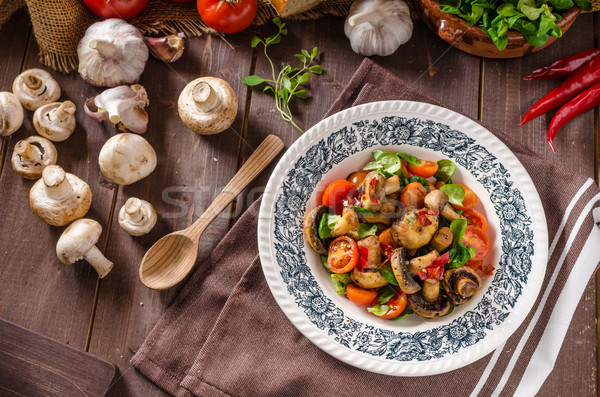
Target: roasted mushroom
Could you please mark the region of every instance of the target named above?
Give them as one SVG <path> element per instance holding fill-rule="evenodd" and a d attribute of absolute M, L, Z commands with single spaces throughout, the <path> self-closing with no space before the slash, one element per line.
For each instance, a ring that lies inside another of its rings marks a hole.
<path fill-rule="evenodd" d="M 413 311 L 422 317 L 430 319 L 438 318 L 447 314 L 451 307 L 449 299 L 447 294 L 439 289 L 439 280 L 425 280 L 423 290 L 414 294 L 408 295 L 408 302 Z"/>
<path fill-rule="evenodd" d="M 392 237 L 397 244 L 406 248 L 407 249 L 416 249 L 428 244 L 437 230 L 439 223 L 437 216 L 430 214 L 423 214 L 428 220 L 429 224 L 425 226 L 422 225 L 419 219 L 418 210 L 411 206 L 406 208 L 405 209 L 402 218 L 395 221 L 392 226 Z"/>
<path fill-rule="evenodd" d="M 406 250 L 403 248 L 398 248 L 394 250 L 390 259 L 390 263 L 395 277 L 398 282 L 399 288 L 404 292 L 408 294 L 413 294 L 422 289 L 418 282 L 416 282 L 410 274 L 407 266 L 406 265 Z"/>
<path fill-rule="evenodd" d="M 453 240 L 453 235 L 451 231 L 448 227 L 442 227 L 437 230 L 429 244 L 431 247 L 439 252 L 443 252 L 452 244 Z"/>
<path fill-rule="evenodd" d="M 11 159 L 11 164 L 14 170 L 22 177 L 28 179 L 37 179 L 41 177 L 43 169 L 47 166 L 56 164 L 57 158 L 57 152 L 55 146 L 47 139 L 40 136 L 31 136 L 18 142 L 15 146 Z"/>
<path fill-rule="evenodd" d="M 304 233 L 304 237 L 311 247 L 318 253 L 323 255 L 327 255 L 327 251 L 325 242 L 320 238 L 318 232 L 319 224 L 323 214 L 330 212 L 330 208 L 324 205 L 320 205 L 312 210 L 308 213 L 304 220 L 304 225 L 303 229 Z"/>
<path fill-rule="evenodd" d="M 466 219 L 466 218 L 458 214 L 449 203 L 447 195 L 443 191 L 435 189 L 429 192 L 425 197 L 424 202 L 427 208 L 434 210 L 440 211 L 440 215 L 442 215 L 446 220 L 451 221 L 457 219 Z"/>
<path fill-rule="evenodd" d="M 381 250 L 378 236 L 369 236 L 357 242 L 358 246 L 366 248 L 368 252 L 368 255 L 366 263 L 362 271 L 361 271 L 356 268 L 352 271 L 351 276 L 352 280 L 362 288 L 371 289 L 378 288 L 388 284 L 387 280 L 377 269 L 381 262 Z"/>
<path fill-rule="evenodd" d="M 345 207 L 342 213 L 342 217 L 336 222 L 334 229 L 332 232 L 331 237 L 336 237 L 348 234 L 357 231 L 360 225 L 358 217 L 356 213 L 352 207 Z"/>
<path fill-rule="evenodd" d="M 40 135 L 52 141 L 58 142 L 66 140 L 74 132 L 76 125 L 76 120 L 75 115 L 76 107 L 74 103 L 70 101 L 56 102 L 44 105 L 38 108 L 33 115 L 33 123 L 36 130 Z"/>
<path fill-rule="evenodd" d="M 10 92 L 0 92 L 0 136 L 9 136 L 18 130 L 22 125 L 24 118 L 24 113 L 23 108 L 17 96 Z"/>
<path fill-rule="evenodd" d="M 35 68 L 27 70 L 17 76 L 14 81 L 12 87 L 12 92 L 16 95 L 23 106 L 27 109 L 33 111 L 43 105 L 57 101 L 62 93 L 59 85 L 47 71 Z"/>
<path fill-rule="evenodd" d="M 455 269 L 450 269 L 446 271 L 443 282 L 446 290 L 451 300 L 456 304 L 461 304 L 466 302 L 481 288 L 482 284 L 481 279 L 474 270 L 467 266 L 463 266 Z"/>
<path fill-rule="evenodd" d="M 367 174 L 357 190 L 358 190 L 359 199 L 363 208 L 373 211 L 380 211 L 386 195 L 385 182 L 385 177 L 377 171 L 372 171 Z"/>
<path fill-rule="evenodd" d="M 431 265 L 433 262 L 439 255 L 438 251 L 433 250 L 428 253 L 424 255 L 409 260 L 408 265 L 408 269 L 411 276 L 415 276 L 419 270 L 421 270 Z"/>

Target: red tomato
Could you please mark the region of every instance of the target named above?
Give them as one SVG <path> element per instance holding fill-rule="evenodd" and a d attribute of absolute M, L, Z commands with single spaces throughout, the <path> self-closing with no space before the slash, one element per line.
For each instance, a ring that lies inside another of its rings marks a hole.
<path fill-rule="evenodd" d="M 390 307 L 385 314 L 379 317 L 386 319 L 392 319 L 399 316 L 405 309 L 407 304 L 407 295 L 403 292 L 397 294 L 385 303 Z"/>
<path fill-rule="evenodd" d="M 418 208 L 422 208 L 424 205 L 424 199 L 427 193 L 426 189 L 425 189 L 421 183 L 417 182 L 412 182 L 405 187 L 402 192 L 400 196 L 400 200 L 402 204 L 406 207 L 411 206 Z"/>
<path fill-rule="evenodd" d="M 473 226 L 478 227 L 483 231 L 485 232 L 487 229 L 487 220 L 482 214 L 475 210 L 464 210 L 462 214 L 464 216 L 468 219 L 468 224 Z"/>
<path fill-rule="evenodd" d="M 478 202 L 478 198 L 476 194 L 467 186 L 461 183 L 456 183 L 454 184 L 462 186 L 465 191 L 465 195 L 462 206 L 454 205 L 455 208 L 460 209 L 466 210 L 467 209 L 473 209 Z"/>
<path fill-rule="evenodd" d="M 98 16 L 105 19 L 112 18 L 130 19 L 137 15 L 144 9 L 147 4 L 148 0 L 84 0 L 84 2 L 89 9 Z"/>
<path fill-rule="evenodd" d="M 323 194 L 322 199 L 322 204 L 334 209 L 336 214 L 341 214 L 343 210 L 344 205 L 343 200 L 352 195 L 352 194 L 356 189 L 353 183 L 346 180 L 336 180 L 327 186 Z"/>
<path fill-rule="evenodd" d="M 349 180 L 357 189 L 363 181 L 367 174 L 367 172 L 361 171 L 360 172 L 356 172 L 351 174 L 348 178 L 348 182 Z"/>
<path fill-rule="evenodd" d="M 235 33 L 245 29 L 250 25 L 256 16 L 257 8 L 257 0 L 197 0 L 197 5 L 198 11 L 203 20 L 207 25 L 216 30 L 223 33 Z"/>
<path fill-rule="evenodd" d="M 355 284 L 348 284 L 346 288 L 346 294 L 349 300 L 356 304 L 360 306 L 369 304 L 375 300 L 377 295 L 377 290 L 366 289 L 362 288 Z"/>
<path fill-rule="evenodd" d="M 354 269 L 359 259 L 359 252 L 357 244 L 352 238 L 345 236 L 340 236 L 333 241 L 329 247 L 327 265 L 330 271 L 336 273 L 346 273 Z"/>
<path fill-rule="evenodd" d="M 388 228 L 381 232 L 379 236 L 379 240 L 380 244 L 385 244 L 389 246 L 394 247 L 395 245 L 391 232 L 392 228 Z"/>
<path fill-rule="evenodd" d="M 420 163 L 419 165 L 414 165 L 408 164 L 408 170 L 411 174 L 419 176 L 426 178 L 432 177 L 437 171 L 439 166 L 437 163 L 430 161 L 419 159 Z"/>
<path fill-rule="evenodd" d="M 490 241 L 486 234 L 480 228 L 470 225 L 466 227 L 466 228 L 462 238 L 461 243 L 469 247 L 475 248 L 476 252 L 475 256 L 469 260 L 474 262 L 482 260 L 488 255 L 490 248 Z"/>

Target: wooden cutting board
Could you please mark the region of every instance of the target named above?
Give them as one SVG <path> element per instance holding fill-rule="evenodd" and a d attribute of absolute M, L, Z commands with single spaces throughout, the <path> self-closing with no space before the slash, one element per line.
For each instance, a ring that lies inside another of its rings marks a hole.
<path fill-rule="evenodd" d="M 115 378 L 117 373 L 114 365 L 95 357 L 0 319 L 0 395 L 31 396 L 104 396 Z"/>

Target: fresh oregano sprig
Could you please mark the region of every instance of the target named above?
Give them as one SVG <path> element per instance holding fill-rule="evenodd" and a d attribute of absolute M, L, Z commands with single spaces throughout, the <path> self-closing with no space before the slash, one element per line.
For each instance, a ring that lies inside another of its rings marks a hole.
<path fill-rule="evenodd" d="M 287 35 L 288 31 L 285 24 L 278 17 L 273 19 L 273 22 L 279 29 L 277 33 L 263 39 L 256 36 L 253 37 L 251 43 L 252 49 L 262 44 L 264 48 L 264 54 L 270 64 L 272 72 L 272 79 L 268 79 L 255 75 L 248 76 L 241 78 L 242 83 L 252 87 L 263 85 L 263 92 L 268 92 L 273 94 L 275 98 L 275 104 L 283 119 L 289 122 L 300 131 L 305 132 L 294 122 L 290 106 L 290 102 L 294 97 L 304 99 L 308 98 L 308 93 L 301 86 L 309 81 L 312 74 L 322 74 L 322 66 L 313 63 L 317 54 L 318 48 L 314 47 L 311 54 L 306 49 L 302 49 L 300 54 L 294 56 L 302 62 L 302 67 L 294 68 L 292 66 L 282 62 L 282 69 L 277 73 L 273 60 L 268 56 L 267 48 L 271 45 L 280 43 L 282 36 Z"/>

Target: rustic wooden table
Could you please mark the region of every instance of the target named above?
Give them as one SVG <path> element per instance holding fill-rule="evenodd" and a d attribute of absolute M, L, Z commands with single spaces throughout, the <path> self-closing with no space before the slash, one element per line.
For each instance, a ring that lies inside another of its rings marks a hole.
<path fill-rule="evenodd" d="M 146 289 L 138 279 L 138 265 L 146 249 L 162 235 L 186 226 L 200 214 L 267 134 L 278 134 L 289 147 L 300 134 L 278 116 L 270 96 L 248 90 L 239 79 L 250 74 L 266 75 L 269 69 L 266 59 L 248 44 L 256 29 L 250 28 L 247 32 L 227 36 L 235 50 L 216 37 L 205 36 L 188 40 L 184 58 L 169 66 L 150 58 L 141 80 L 150 97 L 150 122 L 146 137 L 158 153 L 159 161 L 155 172 L 142 181 L 126 187 L 116 186 L 103 178 L 96 159 L 105 140 L 114 133 L 109 126 L 90 120 L 82 110 L 85 99 L 101 91 L 85 83 L 77 73 L 66 74 L 52 73 L 63 88 L 62 98 L 76 102 L 78 128 L 70 139 L 56 145 L 59 153 L 58 165 L 86 180 L 93 190 L 93 204 L 88 216 L 99 221 L 104 229 L 99 248 L 116 264 L 111 274 L 102 281 L 85 261 L 66 267 L 56 259 L 55 244 L 63 228 L 51 227 L 38 220 L 29 209 L 28 192 L 33 182 L 22 179 L 9 166 L 14 143 L 34 133 L 29 111 L 23 127 L 14 135 L 3 138 L 0 163 L 0 316 L 7 320 L 110 361 L 120 368 L 121 377 L 113 386 L 114 395 L 163 396 L 163 392 L 130 367 L 128 362 L 174 297 L 179 288 L 161 292 Z M 481 59 L 453 49 L 432 34 L 422 23 L 416 22 L 412 39 L 391 57 L 374 59 L 381 65 L 447 105 L 501 130 L 552 162 L 559 162 L 598 181 L 599 147 L 598 111 L 588 112 L 565 127 L 557 139 L 559 154 L 554 156 L 544 138 L 550 118 L 542 117 L 518 129 L 521 114 L 535 101 L 556 85 L 555 81 L 523 82 L 522 77 L 532 70 L 566 55 L 598 45 L 598 15 L 580 15 L 573 28 L 552 46 L 536 54 L 513 60 Z M 292 62 L 295 51 L 318 45 L 325 74 L 311 81 L 308 100 L 295 103 L 296 122 L 307 128 L 319 121 L 350 79 L 364 57 L 353 54 L 344 35 L 342 18 L 328 17 L 317 21 L 289 22 L 289 35 L 272 52 L 274 59 Z M 596 286 L 591 280 L 576 311 L 577 327 L 570 327 L 554 370 L 538 395 L 597 395 Z M 186 130 L 176 113 L 176 99 L 187 82 L 206 74 L 229 80 L 239 97 L 238 116 L 232 128 L 217 136 L 203 137 Z M 21 10 L 1 28 L 0 55 L 0 91 L 10 91 L 14 76 L 28 68 L 41 67 L 27 12 Z M 151 234 L 136 239 L 123 232 L 117 224 L 115 211 L 132 195 L 153 202 L 161 218 Z M 211 225 L 200 241 L 199 259 L 207 256 L 236 220 L 237 216 L 260 194 L 274 166 L 269 168 Z M 272 32 L 273 25 L 257 29 L 262 34 Z"/>

